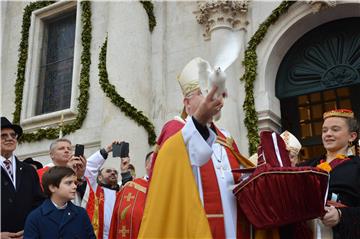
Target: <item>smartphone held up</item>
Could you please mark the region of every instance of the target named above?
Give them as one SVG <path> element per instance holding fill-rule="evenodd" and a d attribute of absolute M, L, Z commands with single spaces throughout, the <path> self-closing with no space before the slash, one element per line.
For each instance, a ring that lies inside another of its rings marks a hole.
<path fill-rule="evenodd" d="M 79 156 L 83 156 L 84 154 L 84 145 L 80 144 L 76 144 L 75 149 L 75 151 L 74 156 L 79 157 Z"/>
<path fill-rule="evenodd" d="M 129 155 L 129 143 L 127 142 L 122 142 L 118 144 L 116 143 L 115 143 L 112 145 L 113 157 L 122 157 L 120 158 L 128 157 Z"/>

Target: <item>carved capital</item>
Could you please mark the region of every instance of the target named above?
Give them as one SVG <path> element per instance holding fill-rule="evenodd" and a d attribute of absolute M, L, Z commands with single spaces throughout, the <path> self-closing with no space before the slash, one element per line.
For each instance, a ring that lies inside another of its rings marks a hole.
<path fill-rule="evenodd" d="M 226 28 L 230 30 L 236 30 L 245 29 L 249 22 L 246 19 L 246 15 L 248 8 L 248 4 L 249 0 L 227 1 L 216 1 L 212 0 L 210 1 L 197 1 L 199 10 L 195 11 L 196 17 L 198 23 L 204 26 L 204 35 L 205 40 L 209 40 L 211 36 L 211 32 L 219 28 Z"/>
<path fill-rule="evenodd" d="M 312 11 L 312 12 L 316 13 L 325 8 L 331 7 L 335 7 L 337 3 L 337 1 L 335 0 L 305 0 L 311 5 Z"/>

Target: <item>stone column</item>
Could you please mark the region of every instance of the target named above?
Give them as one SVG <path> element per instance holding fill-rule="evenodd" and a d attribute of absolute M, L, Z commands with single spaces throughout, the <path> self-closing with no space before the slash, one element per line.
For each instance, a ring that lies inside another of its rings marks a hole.
<path fill-rule="evenodd" d="M 241 0 L 239 1 L 199 1 L 198 6 L 199 10 L 194 12 L 198 23 L 202 25 L 204 30 L 203 36 L 205 41 L 210 41 L 211 59 L 206 59 L 213 65 L 226 60 L 232 63 L 232 59 L 238 59 L 227 69 L 222 70 L 226 70 L 227 80 L 226 85 L 229 97 L 225 101 L 225 105 L 222 111 L 223 116 L 220 120 L 219 125 L 231 130 L 232 135 L 237 142 L 242 152 L 247 153 L 247 142 L 239 142 L 241 137 L 244 140 L 246 133 L 239 129 L 244 129 L 243 120 L 245 118 L 242 107 L 245 93 L 239 79 L 242 74 L 242 68 L 241 64 L 246 42 L 246 28 L 249 23 L 247 19 L 248 0 Z"/>
<path fill-rule="evenodd" d="M 107 31 L 108 35 L 107 58 L 107 69 L 109 82 L 116 87 L 117 92 L 130 104 L 145 115 L 151 120 L 151 101 L 152 95 L 151 72 L 151 36 L 148 25 L 148 17 L 140 3 L 135 1 L 115 1 L 108 4 L 108 20 Z M 136 168 L 137 175 L 143 175 L 145 172 L 143 159 L 150 148 L 147 141 L 148 135 L 144 128 L 140 126 L 117 107 L 104 95 L 104 101 L 101 134 L 101 142 L 111 142 L 114 140 L 123 140 L 130 143 L 130 155 L 132 162 Z M 114 159 L 109 158 L 116 164 L 117 169 L 119 166 L 118 158 Z M 101 95 L 105 94 L 101 92 Z"/>

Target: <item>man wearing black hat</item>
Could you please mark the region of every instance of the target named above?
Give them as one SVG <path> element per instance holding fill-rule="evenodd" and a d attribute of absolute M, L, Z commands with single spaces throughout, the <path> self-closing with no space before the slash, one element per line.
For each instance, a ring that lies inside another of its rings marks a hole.
<path fill-rule="evenodd" d="M 1 227 L 0 238 L 22 238 L 23 230 L 26 217 L 30 212 L 33 209 L 40 205 L 44 198 L 40 187 L 38 175 L 33 167 L 18 160 L 14 154 L 17 144 L 17 140 L 22 134 L 22 128 L 18 125 L 13 124 L 5 117 L 1 117 L 1 154 L 0 158 L 1 164 Z"/>

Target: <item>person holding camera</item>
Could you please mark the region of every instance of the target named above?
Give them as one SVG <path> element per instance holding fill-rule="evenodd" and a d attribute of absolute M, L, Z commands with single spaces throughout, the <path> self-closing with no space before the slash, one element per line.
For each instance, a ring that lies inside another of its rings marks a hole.
<path fill-rule="evenodd" d="M 42 182 L 42 177 L 45 172 L 50 168 L 54 166 L 64 166 L 69 167 L 75 171 L 79 184 L 81 184 L 84 180 L 85 171 L 87 166 L 86 159 L 84 156 L 84 149 L 83 144 L 75 148 L 75 154 L 73 154 L 72 145 L 71 140 L 64 138 L 60 138 L 53 141 L 50 145 L 50 156 L 52 163 L 38 170 L 37 171 L 41 184 Z M 81 204 L 81 198 L 82 198 L 80 185 L 77 193 L 75 198 L 73 199 L 73 203 L 78 206 Z"/>
<path fill-rule="evenodd" d="M 102 167 L 108 157 L 108 153 L 113 152 L 113 157 L 121 157 L 121 168 L 125 159 L 129 157 L 129 145 L 127 142 L 113 141 L 112 143 L 96 152 L 88 158 L 85 174 L 86 186 L 83 195 L 81 206 L 86 209 L 92 223 L 97 238 L 108 238 L 111 220 L 117 192 L 121 188 L 118 184 L 118 171 L 113 168 Z M 123 179 L 123 183 L 126 181 L 132 180 L 132 178 Z"/>
<path fill-rule="evenodd" d="M 40 180 L 40 184 L 42 181 L 42 176 L 47 170 L 53 166 L 66 166 L 72 168 L 76 173 L 79 179 L 83 177 L 85 172 L 86 166 L 86 160 L 83 154 L 83 151 L 77 155 L 73 153 L 72 148 L 72 144 L 70 140 L 65 138 L 60 138 L 53 141 L 50 145 L 50 156 L 52 163 L 38 170 L 37 170 Z"/>
<path fill-rule="evenodd" d="M 120 167 L 121 171 L 121 185 L 124 186 L 127 182 L 131 181 L 136 178 L 135 168 L 130 162 L 130 157 L 124 157 L 122 158 L 121 159 L 121 163 Z"/>

